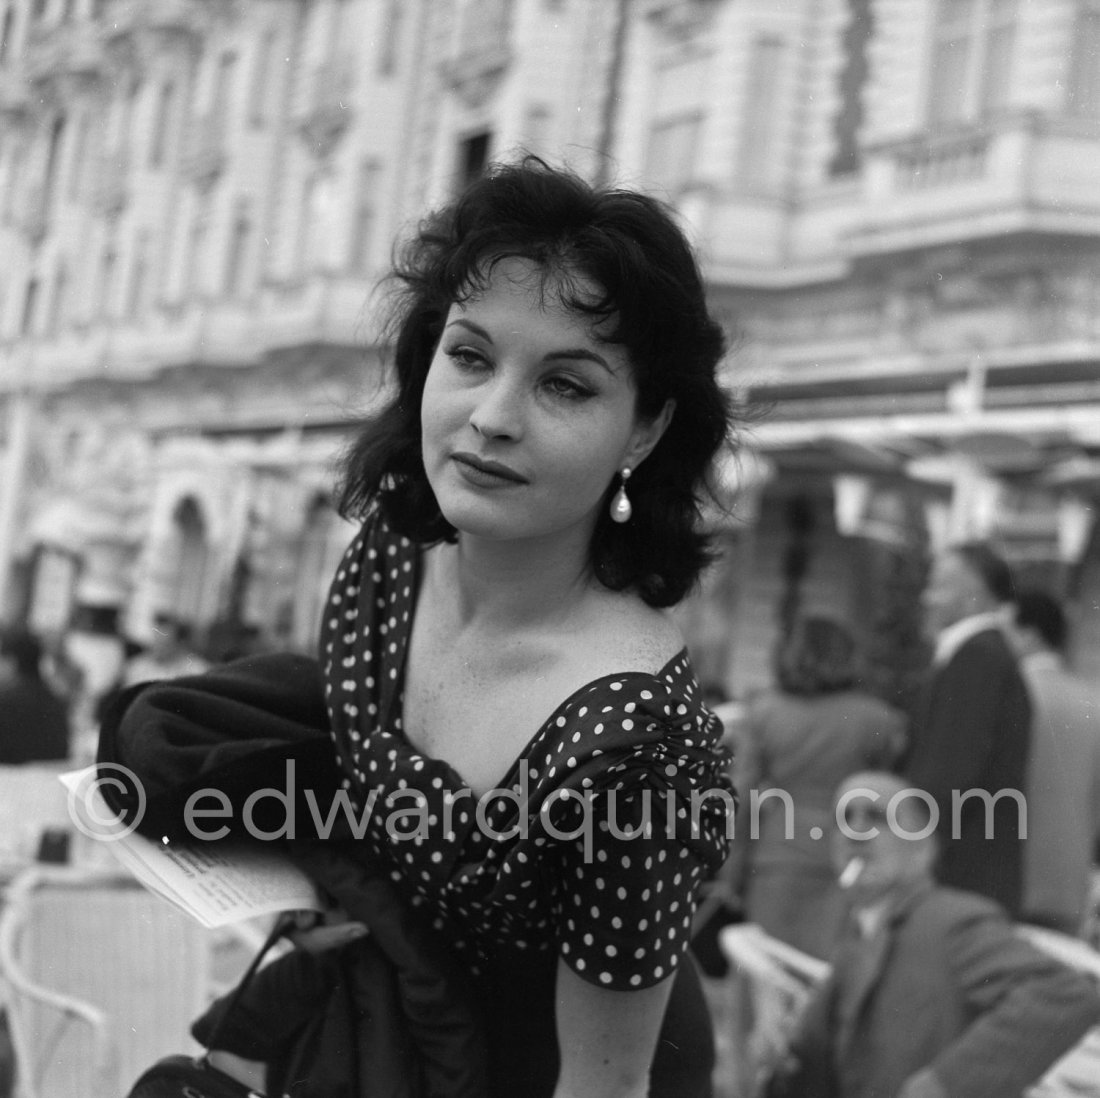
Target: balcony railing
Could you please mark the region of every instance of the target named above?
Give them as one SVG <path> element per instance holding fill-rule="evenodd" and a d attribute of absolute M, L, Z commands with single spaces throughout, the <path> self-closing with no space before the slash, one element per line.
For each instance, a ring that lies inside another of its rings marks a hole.
<path fill-rule="evenodd" d="M 1096 232 L 1100 219 L 1100 193 L 1094 184 L 1100 169 L 1100 134 L 1074 126 L 1066 120 L 1034 111 L 984 120 L 946 132 L 928 132 L 869 145 L 865 150 L 860 210 L 847 237 L 853 254 L 867 254 L 1019 232 Z"/>
<path fill-rule="evenodd" d="M 236 0 L 109 0 L 103 18 L 104 36 L 108 41 L 117 42 L 133 35 L 152 31 L 187 38 L 200 38 L 210 27 L 215 17 L 232 15 L 237 5 Z"/>
<path fill-rule="evenodd" d="M 985 132 L 972 132 L 953 135 L 930 135 L 901 145 L 894 152 L 895 186 L 900 190 L 924 189 L 981 178 L 986 171 L 991 136 Z"/>
<path fill-rule="evenodd" d="M 26 74 L 29 80 L 40 83 L 69 78 L 93 80 L 104 74 L 106 59 L 99 24 L 88 20 L 79 20 L 74 22 L 37 29 L 30 34 L 25 53 Z"/>

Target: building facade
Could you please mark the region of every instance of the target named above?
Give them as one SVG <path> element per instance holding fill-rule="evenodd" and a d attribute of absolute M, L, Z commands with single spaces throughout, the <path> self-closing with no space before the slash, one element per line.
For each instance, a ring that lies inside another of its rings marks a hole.
<path fill-rule="evenodd" d="M 1094 0 L 459 0 L 0 0 L 0 426 L 3 432 L 0 560 L 7 610 L 47 631 L 124 632 L 142 640 L 157 609 L 170 609 L 203 629 L 244 626 L 280 643 L 310 648 L 331 567 L 351 532 L 331 511 L 332 462 L 386 388 L 379 279 L 403 230 L 496 159 L 526 148 L 596 178 L 645 188 L 675 204 L 699 244 L 714 305 L 730 329 L 729 386 L 765 414 L 745 431 L 742 456 L 724 471 L 736 508 L 717 522 L 725 558 L 681 614 L 710 687 L 736 695 L 767 679 L 769 649 L 794 614 L 817 608 L 848 617 L 870 643 L 885 693 L 900 690 L 919 647 L 911 608 L 928 547 L 959 536 L 994 535 L 1024 570 L 1075 597 L 1083 659 L 1100 661 L 1100 546 L 1092 542 L 1100 416 L 1100 4 Z"/>

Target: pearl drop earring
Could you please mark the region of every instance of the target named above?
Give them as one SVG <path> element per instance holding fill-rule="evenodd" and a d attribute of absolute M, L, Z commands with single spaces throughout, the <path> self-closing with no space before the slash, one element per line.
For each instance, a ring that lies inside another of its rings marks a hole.
<path fill-rule="evenodd" d="M 621 471 L 621 486 L 611 501 L 610 514 L 613 521 L 620 524 L 628 522 L 632 516 L 632 506 L 626 492 L 626 483 L 631 475 L 630 467 L 624 467 Z"/>

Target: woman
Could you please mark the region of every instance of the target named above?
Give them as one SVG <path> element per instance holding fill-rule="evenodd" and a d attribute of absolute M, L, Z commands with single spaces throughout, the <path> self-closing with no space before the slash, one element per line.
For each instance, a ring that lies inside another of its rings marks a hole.
<path fill-rule="evenodd" d="M 735 864 L 740 863 L 745 915 L 769 933 L 820 959 L 830 957 L 843 915 L 842 895 L 836 884 L 829 857 L 833 797 L 842 780 L 856 771 L 888 768 L 899 756 L 904 743 L 904 719 L 899 712 L 859 688 L 857 649 L 849 629 L 833 619 L 809 616 L 799 621 L 777 648 L 775 662 L 776 687 L 749 702 L 740 740 L 739 788 L 742 799 Z M 751 803 L 755 789 L 759 810 Z"/>
<path fill-rule="evenodd" d="M 697 888 L 723 862 L 729 804 L 718 721 L 704 706 L 681 637 L 666 610 L 689 590 L 709 556 L 696 519 L 709 468 L 730 430 L 730 410 L 716 378 L 724 337 L 707 311 L 701 278 L 685 237 L 659 202 L 632 192 L 593 189 L 574 176 L 531 159 L 492 171 L 452 205 L 425 221 L 398 266 L 393 397 L 350 451 L 343 474 L 341 509 L 364 523 L 338 570 L 321 639 L 331 733 L 343 782 L 359 807 L 375 793 L 406 796 L 423 808 L 423 829 L 411 839 L 374 814 L 362 842 L 365 856 L 380 860 L 398 895 L 447 946 L 470 985 L 485 1030 L 488 1094 L 590 1098 L 709 1094 L 711 1027 L 686 950 Z"/>

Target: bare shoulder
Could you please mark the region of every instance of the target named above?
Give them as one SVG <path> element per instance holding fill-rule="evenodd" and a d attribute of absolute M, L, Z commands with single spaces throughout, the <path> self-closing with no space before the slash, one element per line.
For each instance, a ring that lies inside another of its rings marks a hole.
<path fill-rule="evenodd" d="M 681 631 L 669 612 L 651 607 L 635 596 L 617 592 L 599 592 L 592 601 L 584 618 L 583 627 L 575 638 L 577 658 L 583 658 L 593 671 L 593 676 L 629 671 L 656 673 L 684 648 L 684 639 Z"/>

